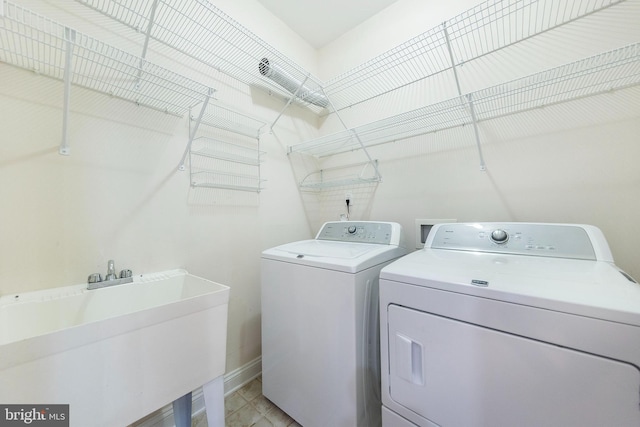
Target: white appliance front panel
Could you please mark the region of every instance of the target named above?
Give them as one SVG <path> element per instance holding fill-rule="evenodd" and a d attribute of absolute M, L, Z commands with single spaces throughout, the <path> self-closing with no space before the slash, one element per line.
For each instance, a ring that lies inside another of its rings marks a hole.
<path fill-rule="evenodd" d="M 419 427 L 415 424 L 393 412 L 383 406 L 382 409 L 382 425 L 386 427 Z M 439 427 L 434 424 L 430 424 L 429 427 Z"/>
<path fill-rule="evenodd" d="M 305 427 L 366 427 L 380 424 L 380 407 L 378 386 L 379 380 L 379 361 L 370 357 L 379 355 L 377 290 L 379 269 L 373 268 L 353 274 L 331 270 L 311 268 L 303 265 L 266 259 L 261 260 L 262 290 L 262 374 L 263 394 Z"/>
<path fill-rule="evenodd" d="M 633 365 L 511 334 L 396 305 L 386 305 L 388 355 L 382 359 L 389 362 L 382 368 L 388 372 L 388 396 L 392 409 L 421 426 L 493 426 L 580 426 L 640 426 L 639 392 L 640 388 L 640 371 Z"/>

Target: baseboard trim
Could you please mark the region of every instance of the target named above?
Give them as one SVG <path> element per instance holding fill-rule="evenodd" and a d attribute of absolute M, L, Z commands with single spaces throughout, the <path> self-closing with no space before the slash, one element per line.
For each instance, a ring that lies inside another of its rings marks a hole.
<path fill-rule="evenodd" d="M 224 375 L 224 391 L 225 397 L 229 395 L 254 379 L 261 374 L 261 356 L 252 361 Z M 131 425 L 130 427 L 175 427 L 173 415 L 173 406 L 170 404 L 150 414 L 146 417 Z M 196 416 L 205 410 L 204 399 L 202 388 L 198 388 L 192 392 L 192 417 Z"/>
<path fill-rule="evenodd" d="M 261 356 L 252 361 L 224 375 L 224 384 L 225 396 L 226 396 L 232 393 L 260 375 L 262 371 L 262 365 Z"/>

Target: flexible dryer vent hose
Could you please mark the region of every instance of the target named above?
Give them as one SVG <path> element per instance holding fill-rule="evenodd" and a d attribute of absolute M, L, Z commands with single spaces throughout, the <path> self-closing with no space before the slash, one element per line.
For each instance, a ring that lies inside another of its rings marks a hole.
<path fill-rule="evenodd" d="M 317 93 L 317 91 L 313 91 L 306 86 L 303 86 L 303 82 L 293 77 L 285 71 L 273 64 L 266 57 L 261 59 L 259 66 L 260 74 L 272 80 L 293 94 L 297 92 L 297 97 L 302 100 L 313 104 L 320 107 L 325 108 L 329 105 L 327 98 L 323 95 Z"/>

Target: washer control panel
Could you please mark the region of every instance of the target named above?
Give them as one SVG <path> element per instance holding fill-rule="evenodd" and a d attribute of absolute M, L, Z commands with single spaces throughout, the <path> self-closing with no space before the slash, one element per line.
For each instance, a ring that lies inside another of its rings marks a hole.
<path fill-rule="evenodd" d="M 452 223 L 437 225 L 433 237 L 425 246 L 435 249 L 445 249 L 516 254 L 593 260 L 597 259 L 595 249 L 589 232 L 596 227 L 569 224 L 519 223 Z"/>
<path fill-rule="evenodd" d="M 349 221 L 338 221 L 334 222 L 326 222 L 323 226 L 316 237 L 317 240 L 324 240 L 354 242 L 384 244 L 398 244 L 399 238 L 400 228 L 399 224 L 387 222 Z"/>

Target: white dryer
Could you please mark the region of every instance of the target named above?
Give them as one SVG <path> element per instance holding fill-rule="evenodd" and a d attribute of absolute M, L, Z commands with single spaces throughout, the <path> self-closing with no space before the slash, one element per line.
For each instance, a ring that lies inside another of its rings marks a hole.
<path fill-rule="evenodd" d="M 385 222 L 347 222 L 326 222 L 314 239 L 290 243 L 263 251 L 261 262 L 262 302 L 262 382 L 264 395 L 305 427 L 372 427 L 380 424 L 379 329 L 378 281 L 381 268 L 406 253 L 400 224 Z"/>
<path fill-rule="evenodd" d="M 380 285 L 383 427 L 440 426 L 504 426 L 533 427 L 640 426 L 640 285 L 615 266 L 607 242 L 599 229 L 587 225 L 508 223 L 460 223 L 434 225 L 423 249 L 394 262 L 381 271 Z"/>

